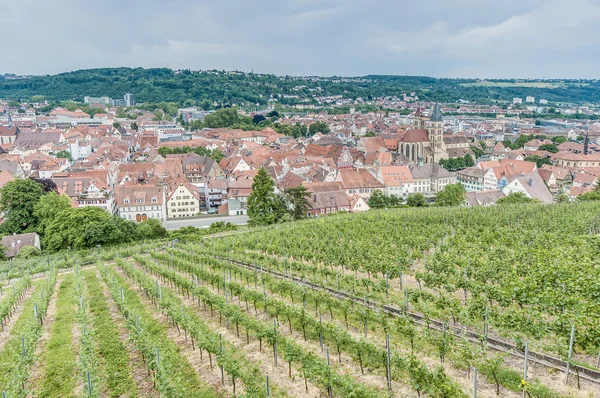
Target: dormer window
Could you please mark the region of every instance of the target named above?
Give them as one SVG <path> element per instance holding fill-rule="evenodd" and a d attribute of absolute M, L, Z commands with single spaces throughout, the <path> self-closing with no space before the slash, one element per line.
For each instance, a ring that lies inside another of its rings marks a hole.
<path fill-rule="evenodd" d="M 131 203 L 130 202 L 130 201 L 127 197 L 125 200 L 124 198 L 124 203 L 127 204 Z"/>

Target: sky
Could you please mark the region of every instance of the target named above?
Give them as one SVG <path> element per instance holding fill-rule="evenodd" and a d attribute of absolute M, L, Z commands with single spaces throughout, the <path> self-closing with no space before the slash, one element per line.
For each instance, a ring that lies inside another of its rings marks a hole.
<path fill-rule="evenodd" d="M 137 0 L 104 0 L 100 2 L 77 0 L 0 0 L 0 25 L 6 34 L 0 48 L 0 73 L 35 74 L 52 74 L 86 68 L 125 66 L 134 67 L 167 67 L 175 69 L 215 69 L 250 71 L 283 75 L 360 76 L 369 74 L 420 75 L 439 77 L 504 78 L 600 78 L 600 0 L 410 0 L 175 0 L 159 1 Z"/>

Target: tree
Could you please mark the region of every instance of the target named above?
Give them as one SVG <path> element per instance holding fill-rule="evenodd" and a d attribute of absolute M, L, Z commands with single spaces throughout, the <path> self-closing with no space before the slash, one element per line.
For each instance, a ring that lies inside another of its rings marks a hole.
<path fill-rule="evenodd" d="M 62 150 L 58 152 L 55 154 L 56 158 L 65 158 L 69 160 L 69 162 L 72 162 L 73 160 L 71 153 L 66 150 Z"/>
<path fill-rule="evenodd" d="M 168 234 L 167 230 L 162 226 L 159 220 L 155 219 L 149 219 L 137 225 L 137 231 L 139 239 L 154 239 L 166 237 Z"/>
<path fill-rule="evenodd" d="M 403 204 L 403 199 L 397 196 L 391 196 L 385 195 L 381 190 L 375 190 L 371 195 L 368 201 L 369 208 L 379 209 L 384 208 L 390 208 L 399 207 Z"/>
<path fill-rule="evenodd" d="M 546 151 L 552 153 L 557 153 L 559 150 L 556 144 L 544 144 L 540 146 L 539 146 L 538 150 L 542 151 Z"/>
<path fill-rule="evenodd" d="M 34 207 L 34 216 L 38 218 L 37 232 L 43 237 L 45 235 L 46 229 L 53 221 L 58 213 L 64 210 L 67 210 L 71 208 L 71 201 L 67 195 L 59 195 L 57 192 L 53 191 L 42 195 Z"/>
<path fill-rule="evenodd" d="M 30 179 L 36 182 L 42 186 L 44 193 L 53 192 L 57 192 L 57 188 L 56 184 L 53 180 L 46 178 L 38 178 L 30 177 Z"/>
<path fill-rule="evenodd" d="M 577 199 L 579 201 L 599 201 L 600 199 L 600 191 L 597 189 L 593 190 L 595 191 L 591 191 L 578 196 Z"/>
<path fill-rule="evenodd" d="M 558 136 L 553 138 L 552 137 L 552 142 L 553 140 L 554 144 L 559 145 L 565 142 L 567 142 L 567 138 L 566 138 L 562 136 Z"/>
<path fill-rule="evenodd" d="M 131 123 L 131 129 L 135 131 L 138 131 L 138 126 L 136 122 L 132 122 L 134 123 Z"/>
<path fill-rule="evenodd" d="M 406 204 L 411 207 L 426 207 L 427 205 L 427 201 L 425 197 L 422 193 L 414 193 L 416 194 L 409 195 L 407 199 Z"/>
<path fill-rule="evenodd" d="M 330 128 L 328 124 L 324 122 L 320 121 L 319 121 L 312 123 L 309 127 L 309 133 L 311 136 L 319 132 L 322 133 L 328 133 L 330 132 Z"/>
<path fill-rule="evenodd" d="M 33 246 L 26 246 L 20 249 L 15 257 L 18 259 L 27 259 L 38 256 L 42 253 L 41 252 L 37 247 Z"/>
<path fill-rule="evenodd" d="M 372 131 L 370 131 L 366 133 L 363 137 L 376 137 L 376 133 Z"/>
<path fill-rule="evenodd" d="M 34 213 L 34 208 L 43 194 L 43 186 L 30 179 L 18 179 L 8 182 L 0 191 L 0 206 L 5 215 L 5 219 L 1 227 L 2 232 L 6 234 L 29 232 L 35 230 L 38 220 Z"/>
<path fill-rule="evenodd" d="M 163 120 L 164 115 L 162 111 L 160 110 L 155 110 L 154 113 L 154 118 L 152 118 L 156 121 L 160 121 Z"/>
<path fill-rule="evenodd" d="M 470 146 L 470 148 L 473 152 L 475 154 L 476 158 L 480 158 L 481 157 L 485 154 L 483 150 L 475 146 Z"/>
<path fill-rule="evenodd" d="M 89 206 L 82 208 L 72 208 L 60 211 L 46 228 L 44 237 L 42 241 L 45 248 L 52 252 L 69 248 L 78 249 L 96 247 L 94 246 L 129 242 L 137 237 L 136 224 L 131 221 L 127 221 L 117 216 L 112 216 L 102 208 Z"/>
<path fill-rule="evenodd" d="M 287 202 L 292 206 L 291 213 L 293 219 L 297 220 L 302 219 L 306 217 L 310 206 L 308 198 L 309 198 L 310 194 L 307 190 L 302 184 L 297 187 L 293 188 L 288 188 L 284 190 L 284 194 Z"/>
<path fill-rule="evenodd" d="M 113 126 L 116 130 L 117 129 L 121 128 L 121 124 L 117 121 L 113 122 Z"/>
<path fill-rule="evenodd" d="M 260 114 L 256 114 L 258 115 L 254 115 L 252 119 L 252 122 L 257 125 L 262 122 L 266 120 L 265 116 Z"/>
<path fill-rule="evenodd" d="M 457 206 L 461 205 L 465 201 L 465 197 L 466 191 L 463 185 L 459 183 L 445 185 L 443 190 L 438 193 L 435 200 L 435 206 Z"/>
<path fill-rule="evenodd" d="M 475 164 L 474 160 L 470 154 L 466 154 L 464 157 L 464 163 L 465 167 L 473 167 Z"/>
<path fill-rule="evenodd" d="M 200 107 L 205 111 L 207 111 L 211 109 L 213 105 L 212 106 L 212 102 L 206 99 L 205 99 L 200 102 Z"/>
<path fill-rule="evenodd" d="M 513 192 L 508 195 L 504 197 L 497 200 L 496 204 L 500 205 L 509 204 L 528 203 L 532 203 L 535 201 L 531 198 L 527 197 L 524 193 L 520 192 Z"/>
<path fill-rule="evenodd" d="M 261 168 L 254 179 L 252 186 L 252 191 L 248 199 L 248 214 L 250 218 L 249 225 L 268 225 L 280 222 L 286 212 L 285 203 L 274 191 L 275 184 L 273 180 L 267 173 L 264 168 Z"/>
<path fill-rule="evenodd" d="M 531 155 L 524 158 L 525 161 L 534 162 L 535 162 L 537 167 L 540 168 L 544 165 L 551 165 L 552 163 L 549 159 L 545 157 L 541 157 L 538 155 Z"/>

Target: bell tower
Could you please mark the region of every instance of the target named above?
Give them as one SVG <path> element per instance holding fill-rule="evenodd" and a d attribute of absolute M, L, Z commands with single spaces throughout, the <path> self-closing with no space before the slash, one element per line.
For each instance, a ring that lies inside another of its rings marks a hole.
<path fill-rule="evenodd" d="M 442 112 L 439 103 L 436 103 L 432 112 L 430 119 L 430 124 L 428 132 L 429 138 L 434 155 L 434 163 L 438 163 L 440 159 L 444 158 L 445 149 L 443 139 L 443 125 Z"/>

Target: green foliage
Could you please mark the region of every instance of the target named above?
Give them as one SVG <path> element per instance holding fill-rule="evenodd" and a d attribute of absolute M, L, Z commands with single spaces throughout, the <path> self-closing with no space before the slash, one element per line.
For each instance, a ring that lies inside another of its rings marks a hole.
<path fill-rule="evenodd" d="M 293 137 L 293 138 L 297 138 L 305 136 L 307 132 L 306 126 L 301 125 L 298 123 L 294 125 L 287 124 L 283 124 L 275 123 L 273 127 L 278 133 Z"/>
<path fill-rule="evenodd" d="M 376 137 L 376 133 L 372 131 L 370 131 L 366 133 L 363 137 Z"/>
<path fill-rule="evenodd" d="M 567 138 L 566 138 L 562 136 L 556 136 L 558 137 L 553 137 L 552 140 L 556 145 L 563 144 L 561 143 L 567 142 Z"/>
<path fill-rule="evenodd" d="M 284 190 L 284 195 L 291 208 L 290 212 L 294 220 L 306 218 L 310 205 L 308 199 L 310 194 L 307 190 L 302 184 L 297 187 L 293 188 L 288 188 Z"/>
<path fill-rule="evenodd" d="M 578 196 L 577 199 L 579 201 L 596 201 L 600 200 L 600 191 L 597 189 L 594 190 Z"/>
<path fill-rule="evenodd" d="M 388 208 L 401 207 L 404 200 L 400 197 L 394 195 L 390 196 L 385 195 L 382 190 L 375 190 L 371 195 L 368 201 L 369 208 L 376 209 Z"/>
<path fill-rule="evenodd" d="M 273 180 L 267 173 L 262 167 L 257 174 L 253 181 L 252 190 L 248 200 L 248 214 L 250 218 L 249 225 L 268 225 L 280 222 L 283 220 L 286 213 L 286 205 L 282 198 L 275 194 L 274 190 L 275 184 Z"/>
<path fill-rule="evenodd" d="M 17 254 L 15 258 L 20 259 L 28 259 L 39 256 L 41 253 L 40 249 L 36 247 L 32 246 L 26 246 L 22 248 L 21 248 Z"/>
<path fill-rule="evenodd" d="M 65 158 L 69 160 L 69 162 L 72 162 L 73 160 L 72 156 L 70 152 L 66 150 L 64 150 L 57 152 L 55 156 L 57 157 L 55 158 Z"/>
<path fill-rule="evenodd" d="M 217 149 L 213 150 L 208 149 L 202 146 L 193 148 L 186 146 L 182 147 L 159 147 L 158 152 L 161 156 L 165 157 L 170 154 L 182 154 L 195 153 L 200 156 L 207 156 L 211 158 L 217 162 L 220 162 L 224 156 L 221 150 Z"/>
<path fill-rule="evenodd" d="M 17 179 L 7 183 L 0 191 L 0 207 L 5 214 L 5 218 L 0 228 L 3 234 L 8 234 L 19 233 L 34 231 L 37 225 L 38 219 L 34 214 L 34 208 L 43 194 L 43 187 L 38 183 L 30 179 Z"/>
<path fill-rule="evenodd" d="M 536 163 L 537 168 L 541 168 L 544 165 L 551 165 L 552 163 L 549 159 L 545 157 L 541 157 L 538 155 L 531 155 L 524 158 L 525 161 L 534 162 Z"/>
<path fill-rule="evenodd" d="M 165 68 L 144 69 L 140 68 L 97 68 L 64 73 L 52 76 L 39 76 L 17 79 L 0 79 L 0 90 L 5 98 L 30 98 L 35 95 L 45 96 L 49 100 L 65 100 L 75 98 L 82 100 L 85 95 L 118 98 L 128 91 L 134 93 L 139 102 L 154 103 L 172 101 L 182 104 L 191 99 L 205 110 L 213 109 L 213 101 L 221 106 L 232 105 L 255 107 L 257 103 L 264 106 L 272 96 L 278 97 L 278 103 L 284 105 L 296 104 L 307 98 L 311 100 L 316 96 L 329 95 L 339 95 L 347 99 L 384 97 L 413 92 L 423 101 L 453 102 L 463 99 L 484 104 L 491 104 L 493 100 L 510 101 L 515 97 L 523 97 L 530 95 L 556 102 L 593 103 L 600 102 L 599 83 L 595 81 L 558 82 L 539 87 L 504 84 L 467 86 L 478 81 L 471 79 L 439 79 L 421 76 L 394 76 L 378 75 L 361 78 L 350 78 L 343 81 L 336 77 L 318 79 L 243 73 L 231 74 L 215 71 L 182 73 Z M 355 109 L 365 112 L 377 110 L 373 105 L 359 104 Z M 583 118 L 591 115 L 561 115 L 561 117 Z"/>
<path fill-rule="evenodd" d="M 459 170 L 470 167 L 473 167 L 475 163 L 471 155 L 467 153 L 464 157 L 460 157 L 445 159 L 440 159 L 439 165 L 450 171 L 454 171 Z"/>
<path fill-rule="evenodd" d="M 435 201 L 435 206 L 458 206 L 464 203 L 466 191 L 463 185 L 459 183 L 446 185 L 437 195 Z"/>
<path fill-rule="evenodd" d="M 319 132 L 325 134 L 330 132 L 330 128 L 328 124 L 324 122 L 320 121 L 319 121 L 312 123 L 309 127 L 309 135 L 313 135 Z"/>
<path fill-rule="evenodd" d="M 203 125 L 204 127 L 213 128 L 222 128 L 231 127 L 235 125 L 249 124 L 253 124 L 253 120 L 249 117 L 241 116 L 236 108 L 222 108 L 208 115 L 204 118 Z"/>
<path fill-rule="evenodd" d="M 137 237 L 136 226 L 133 222 L 124 220 L 119 217 L 110 215 L 103 209 L 96 207 L 85 207 L 65 210 L 58 213 L 45 229 L 45 234 L 42 241 L 45 248 L 52 252 L 69 248 L 77 249 L 94 247 L 98 245 L 107 245 L 128 242 Z"/>
<path fill-rule="evenodd" d="M 541 151 L 546 151 L 552 153 L 557 153 L 559 150 L 556 144 L 543 144 L 537 149 Z"/>
<path fill-rule="evenodd" d="M 137 232 L 139 239 L 147 239 L 147 240 L 163 238 L 168 236 L 168 232 L 161 224 L 159 220 L 155 219 L 147 219 L 147 220 L 137 225 Z"/>
<path fill-rule="evenodd" d="M 528 203 L 532 203 L 535 201 L 534 200 L 526 196 L 524 193 L 520 192 L 513 192 L 506 196 L 497 200 L 496 204 L 500 205 L 507 204 Z"/>
<path fill-rule="evenodd" d="M 485 155 L 485 152 L 481 149 L 475 146 L 471 145 L 470 148 L 473 152 L 475 154 L 476 158 L 479 158 Z"/>
<path fill-rule="evenodd" d="M 34 207 L 33 214 L 39 221 L 37 228 L 37 232 L 43 237 L 46 233 L 46 229 L 60 212 L 71 209 L 71 199 L 65 195 L 60 195 L 55 192 L 50 192 L 42 195 Z"/>
<path fill-rule="evenodd" d="M 424 207 L 428 206 L 426 197 L 421 193 L 415 193 L 410 195 L 409 195 L 406 201 L 406 204 L 410 207 Z"/>

